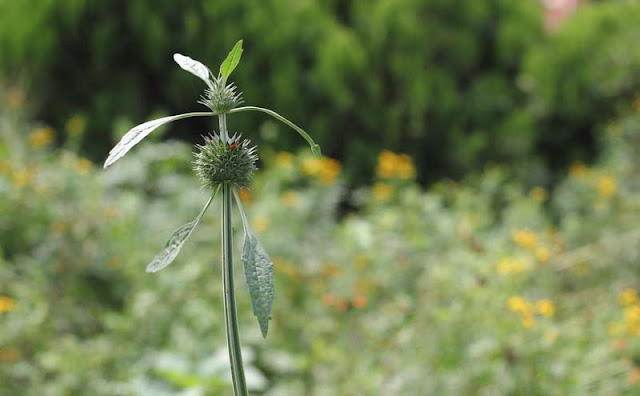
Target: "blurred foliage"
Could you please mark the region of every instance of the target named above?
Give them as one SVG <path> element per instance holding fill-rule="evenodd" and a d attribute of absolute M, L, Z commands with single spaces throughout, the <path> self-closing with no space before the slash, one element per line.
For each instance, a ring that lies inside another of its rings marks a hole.
<path fill-rule="evenodd" d="M 276 294 L 272 332 L 264 341 L 251 313 L 248 293 L 238 293 L 239 312 L 250 386 L 259 395 L 415 394 L 462 395 L 638 394 L 640 390 L 640 282 L 640 104 L 635 113 L 611 123 L 600 137 L 602 153 L 594 166 L 574 162 L 555 190 L 524 187 L 507 167 L 487 166 L 461 182 L 441 181 L 425 192 L 417 185 L 411 156 L 383 149 L 376 154 L 375 185 L 361 187 L 354 196 L 362 209 L 338 220 L 339 200 L 345 182 L 342 164 L 330 158 L 317 159 L 306 153 L 261 150 L 265 165 L 257 176 L 254 189 L 241 194 L 253 226 L 276 263 Z M 30 124 L 21 119 L 19 92 L 9 91 L 0 118 L 0 395 L 229 395 L 219 268 L 219 214 L 211 209 L 175 264 L 153 277 L 143 269 L 176 226 L 199 212 L 203 197 L 189 165 L 191 148 L 184 144 L 147 142 L 106 172 L 77 155 L 78 121 L 65 130 Z M 55 147 L 56 138 L 68 143 Z"/>
<path fill-rule="evenodd" d="M 584 144 L 596 140 L 598 128 L 616 115 L 628 113 L 631 109 L 629 105 L 640 90 L 640 16 L 640 1 L 621 1 L 596 4 L 580 7 L 575 15 L 566 21 L 560 30 L 544 44 L 537 47 L 529 53 L 521 83 L 531 92 L 532 111 L 536 119 L 540 151 L 549 153 L 554 165 L 566 165 L 568 160 L 593 157 L 594 144 Z"/>
<path fill-rule="evenodd" d="M 490 159 L 521 161 L 536 142 L 529 115 L 521 109 L 525 96 L 516 83 L 525 51 L 542 38 L 540 7 L 533 1 L 490 0 L 453 2 L 444 0 L 394 0 L 371 2 L 266 0 L 258 3 L 231 1 L 115 1 L 49 0 L 33 4 L 22 2 L 0 2 L 0 70 L 5 76 L 26 78 L 36 100 L 36 116 L 59 129 L 71 117 L 79 115 L 87 120 L 89 133 L 85 136 L 84 147 L 93 158 L 102 158 L 122 130 L 122 119 L 145 120 L 154 112 L 177 113 L 197 108 L 197 98 L 204 87 L 173 64 L 171 56 L 175 51 L 187 54 L 215 67 L 235 40 L 244 37 L 246 49 L 242 63 L 234 77 L 248 104 L 267 105 L 307 128 L 329 155 L 342 159 L 349 178 L 359 182 L 370 180 L 378 151 L 384 148 L 406 152 L 415 157 L 422 182 L 446 175 L 457 177 Z M 258 115 L 231 118 L 231 126 L 245 132 L 262 130 L 267 136 L 280 129 Z M 210 122 L 195 120 L 175 126 L 176 134 L 192 140 L 213 126 Z M 297 147 L 302 142 L 288 131 L 278 139 L 281 149 Z"/>

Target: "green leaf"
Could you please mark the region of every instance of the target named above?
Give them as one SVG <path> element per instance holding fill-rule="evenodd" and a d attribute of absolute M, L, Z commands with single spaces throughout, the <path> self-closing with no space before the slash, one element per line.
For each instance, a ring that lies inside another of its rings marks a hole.
<path fill-rule="evenodd" d="M 210 116 L 215 115 L 215 113 L 209 112 L 195 112 L 193 113 L 188 113 L 166 117 L 146 122 L 135 127 L 128 131 L 114 148 L 112 148 L 107 159 L 104 164 L 104 169 L 111 165 L 126 154 L 129 150 L 157 128 L 167 123 L 184 118 L 199 116 Z"/>
<path fill-rule="evenodd" d="M 190 222 L 178 228 L 169 239 L 164 247 L 153 259 L 146 268 L 146 271 L 152 273 L 157 272 L 171 264 L 178 254 L 184 244 L 198 224 L 219 189 L 217 189 L 209 199 L 197 218 Z"/>
<path fill-rule="evenodd" d="M 220 69 L 220 73 L 222 77 L 224 82 L 226 83 L 227 79 L 231 74 L 237 66 L 240 60 L 243 51 L 242 46 L 243 40 L 239 40 L 235 45 L 224 61 L 221 65 Z"/>
<path fill-rule="evenodd" d="M 244 266 L 245 278 L 248 286 L 252 304 L 253 311 L 258 320 L 263 337 L 267 336 L 269 321 L 271 318 L 271 314 L 274 296 L 273 264 L 269 256 L 254 234 L 249 225 L 236 190 L 234 190 L 234 195 L 241 215 L 244 228 L 245 237 L 242 254 L 241 258 Z"/>
<path fill-rule="evenodd" d="M 300 134 L 309 144 L 312 152 L 317 158 L 321 158 L 321 150 L 319 145 L 314 142 L 310 135 L 301 128 L 296 125 L 284 117 L 273 111 L 269 109 L 253 106 L 245 106 L 230 110 L 229 113 L 233 113 L 245 111 L 257 111 L 265 113 L 277 119 L 290 127 Z"/>

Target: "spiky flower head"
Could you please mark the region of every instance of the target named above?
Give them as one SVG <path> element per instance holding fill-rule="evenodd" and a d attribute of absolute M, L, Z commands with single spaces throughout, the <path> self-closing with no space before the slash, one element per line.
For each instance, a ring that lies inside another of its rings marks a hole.
<path fill-rule="evenodd" d="M 241 135 L 236 133 L 224 143 L 218 134 L 214 133 L 204 137 L 205 141 L 204 145 L 196 145 L 200 152 L 195 153 L 194 170 L 200 179 L 205 188 L 215 188 L 219 185 L 225 182 L 232 182 L 237 188 L 249 187 L 253 178 L 253 172 L 257 170 L 256 163 L 258 157 L 256 151 L 256 146 L 250 146 L 250 140 L 245 139 L 241 141 Z"/>
<path fill-rule="evenodd" d="M 214 113 L 221 114 L 226 113 L 243 103 L 242 93 L 238 91 L 236 86 L 232 84 L 227 85 L 222 77 L 219 77 L 210 79 L 209 87 L 205 91 L 199 102 L 200 103 L 210 108 Z"/>

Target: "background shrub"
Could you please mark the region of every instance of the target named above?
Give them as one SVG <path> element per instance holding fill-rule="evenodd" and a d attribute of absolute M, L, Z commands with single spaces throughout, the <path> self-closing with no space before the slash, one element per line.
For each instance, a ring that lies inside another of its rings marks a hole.
<path fill-rule="evenodd" d="M 531 152 L 536 137 L 532 132 L 529 117 L 520 110 L 524 97 L 516 83 L 525 51 L 542 38 L 540 8 L 535 2 L 514 2 L 506 0 L 466 0 L 461 2 L 409 0 L 372 2 L 314 1 L 293 3 L 285 0 L 265 0 L 258 4 L 227 0 L 211 2 L 125 1 L 94 2 L 64 0 L 43 2 L 36 7 L 22 2 L 3 2 L 0 6 L 0 70 L 7 76 L 26 76 L 37 103 L 36 116 L 60 129 L 73 115 L 81 114 L 89 123 L 83 146 L 92 157 L 101 159 L 116 138 L 125 131 L 122 119 L 144 120 L 154 112 L 175 113 L 194 108 L 203 86 L 171 63 L 172 52 L 181 52 L 213 65 L 224 56 L 230 44 L 243 37 L 247 46 L 242 65 L 235 76 L 248 104 L 268 104 L 309 128 L 327 153 L 344 160 L 346 172 L 356 181 L 370 180 L 377 153 L 382 147 L 411 154 L 417 159 L 420 181 L 432 180 L 442 175 L 457 176 L 489 159 L 516 160 Z M 263 131 L 266 136 L 279 129 L 257 115 L 243 120 L 231 119 L 232 127 L 247 131 Z M 212 126 L 197 119 L 171 130 L 172 135 L 194 140 Z M 298 140 L 287 132 L 277 140 L 283 149 L 291 149 Z"/>

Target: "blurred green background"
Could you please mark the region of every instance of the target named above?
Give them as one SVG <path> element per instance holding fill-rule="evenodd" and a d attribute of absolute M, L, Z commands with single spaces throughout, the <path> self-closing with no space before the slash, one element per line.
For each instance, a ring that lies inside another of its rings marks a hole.
<path fill-rule="evenodd" d="M 100 167 L 109 150 L 130 127 L 154 117 L 206 109 L 196 103 L 205 86 L 172 62 L 174 51 L 189 55 L 215 69 L 237 39 L 244 39 L 245 54 L 231 78 L 244 93 L 245 104 L 272 108 L 306 129 L 322 146 L 325 157 L 315 160 L 297 134 L 260 114 L 229 115 L 229 126 L 257 142 L 261 161 L 254 188 L 242 194 L 254 227 L 276 264 L 276 294 L 273 323 L 268 340 L 261 339 L 238 262 L 239 313 L 250 387 L 259 395 L 638 395 L 640 391 L 640 180 L 640 1 L 503 0 L 249 1 L 130 1 L 42 0 L 38 2 L 0 1 L 0 390 L 0 395 L 229 395 L 219 264 L 219 213 L 212 209 L 173 265 L 155 276 L 143 269 L 173 230 L 196 215 L 205 197 L 191 171 L 192 145 L 216 125 L 211 118 L 184 120 L 157 131 L 106 172 Z"/>

